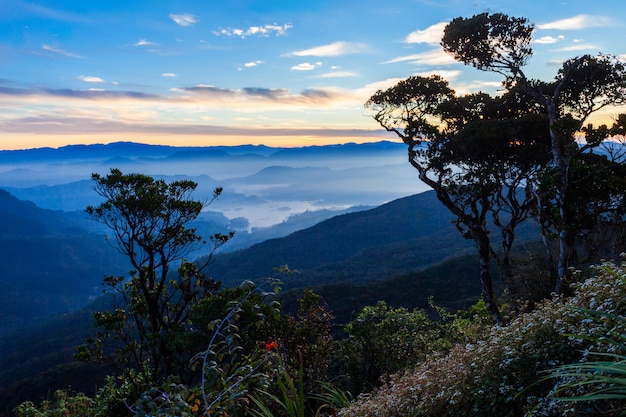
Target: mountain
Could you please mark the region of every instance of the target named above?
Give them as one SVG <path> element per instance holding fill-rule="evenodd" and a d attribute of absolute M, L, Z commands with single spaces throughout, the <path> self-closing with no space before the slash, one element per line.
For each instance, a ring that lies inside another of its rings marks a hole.
<path fill-rule="evenodd" d="M 21 199 L 35 202 L 39 207 L 67 211 L 83 210 L 85 206 L 99 201 L 90 179 L 92 173 L 107 174 L 111 168 L 120 168 L 124 173 L 137 172 L 167 180 L 185 178 L 199 183 L 194 196 L 202 200 L 210 198 L 215 187 L 223 187 L 224 193 L 213 205 L 210 210 L 219 211 L 229 218 L 246 218 L 251 228 L 267 227 L 282 222 L 292 215 L 315 210 L 343 210 L 353 206 L 377 206 L 389 201 L 426 190 L 406 160 L 406 150 L 403 144 L 383 141 L 374 143 L 282 148 L 246 145 L 241 146 L 173 147 L 121 142 L 104 145 L 76 145 L 54 149 L 48 148 L 14 151 L 0 151 L 0 186 Z"/>
<path fill-rule="evenodd" d="M 283 238 L 267 240 L 242 250 L 217 255 L 211 267 L 212 276 L 228 285 L 236 285 L 245 280 L 260 280 L 274 275 L 276 267 L 286 265 L 297 272 L 284 279 L 284 289 L 292 289 L 310 286 L 315 287 L 337 283 L 367 284 L 382 279 L 419 271 L 453 257 L 468 253 L 474 254 L 475 247 L 474 242 L 463 238 L 454 225 L 454 218 L 437 199 L 435 192 L 431 191 L 395 200 L 372 209 L 335 216 L 306 229 L 297 231 Z M 539 231 L 532 222 L 526 222 L 516 230 L 517 243 L 537 239 Z"/>
<path fill-rule="evenodd" d="M 396 200 L 373 209 L 335 216 L 307 229 L 295 232 L 283 238 L 265 241 L 246 249 L 217 256 L 210 269 L 213 276 L 229 285 L 235 285 L 246 279 L 258 280 L 273 275 L 276 267 L 286 265 L 299 272 L 285 282 L 285 287 L 290 288 L 312 285 L 317 286 L 337 282 L 365 282 L 421 269 L 472 248 L 473 243 L 462 238 L 453 225 L 453 217 L 441 205 L 432 191 Z"/>
<path fill-rule="evenodd" d="M 480 292 L 477 261 L 472 242 L 462 238 L 452 222 L 452 217 L 441 205 L 432 191 L 399 199 L 374 208 L 338 215 L 284 237 L 268 240 L 235 252 L 218 254 L 207 272 L 227 286 L 239 285 L 243 280 L 260 280 L 275 273 L 273 268 L 285 264 L 296 270 L 292 276 L 284 277 L 280 297 L 286 311 L 295 312 L 303 288 L 312 288 L 321 295 L 339 324 L 354 318 L 363 307 L 384 300 L 393 306 L 428 308 L 428 297 L 433 296 L 436 303 L 453 311 L 470 306 L 478 299 Z M 70 385 L 75 389 L 92 389 L 100 380 L 103 369 L 86 367 L 71 361 L 72 347 L 81 344 L 91 331 L 90 312 L 107 306 L 105 297 L 96 298 L 92 304 L 77 310 L 59 310 L 59 298 L 67 297 L 81 281 L 90 282 L 80 262 L 64 265 L 65 277 L 57 276 L 50 281 L 31 270 L 31 277 L 22 277 L 28 284 L 22 292 L 9 296 L 21 300 L 40 297 L 49 292 L 48 303 L 57 302 L 57 310 L 63 314 L 26 323 L 15 332 L 0 335 L 0 403 L 8 398 L 15 403 L 20 400 L 38 398 L 55 389 Z M 50 239 L 47 251 L 54 252 L 54 245 L 69 244 L 60 239 L 62 234 L 46 234 L 47 219 L 59 213 L 39 209 L 30 203 L 20 201 L 3 193 L 13 214 L 28 213 L 25 220 L 39 217 L 43 233 L 29 243 Z M 98 250 L 95 243 L 85 252 L 75 252 L 74 261 L 93 262 L 92 269 L 113 267 L 97 263 L 89 252 Z M 58 262 L 54 255 L 44 260 L 30 263 L 43 268 Z M 527 231 L 520 230 L 520 241 L 534 237 L 531 226 Z M 10 256 L 20 257 L 20 251 L 32 251 L 32 247 L 15 250 Z M 21 262 L 22 268 L 29 268 L 27 256 Z M 77 247 L 69 247 L 61 252 L 79 251 Z M 109 247 L 100 240 L 98 244 L 101 250 Z M 9 247 L 0 248 L 0 254 L 8 253 Z M 21 282 L 12 282 L 14 289 L 20 288 Z M 38 309 L 48 306 L 40 301 Z M 1 306 L 10 299 L 0 300 Z M 81 247 L 87 242 L 81 237 Z M 5 257 L 0 264 L 9 263 Z M 2 288 L 10 288 L 3 281 Z"/>
<path fill-rule="evenodd" d="M 0 335 L 43 317 L 74 310 L 100 294 L 100 284 L 105 274 L 121 274 L 128 270 L 127 261 L 105 241 L 103 235 L 90 233 L 82 227 L 87 224 L 83 215 L 42 209 L 30 202 L 19 200 L 4 190 L 0 190 L 0 318 Z"/>

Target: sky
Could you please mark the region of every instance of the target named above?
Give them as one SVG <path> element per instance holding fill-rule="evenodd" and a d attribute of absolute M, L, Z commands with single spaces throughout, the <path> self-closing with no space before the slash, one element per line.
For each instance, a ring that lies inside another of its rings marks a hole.
<path fill-rule="evenodd" d="M 441 74 L 458 94 L 480 91 L 496 94 L 502 79 L 498 74 L 482 72 L 453 61 L 438 45 L 444 26 L 452 19 L 490 11 L 526 18 L 535 25 L 532 57 L 525 73 L 532 78 L 551 81 L 564 60 L 584 54 L 609 53 L 626 57 L 626 4 L 621 0 L 506 0 L 498 1 L 444 0 L 105 0 L 0 0 L 0 149 L 22 149 L 123 141 L 180 146 L 263 144 L 270 146 L 305 146 L 396 139 L 380 129 L 363 105 L 377 89 L 385 89 L 412 75 Z M 624 109 L 609 108 L 597 115 L 595 121 L 607 123 Z"/>

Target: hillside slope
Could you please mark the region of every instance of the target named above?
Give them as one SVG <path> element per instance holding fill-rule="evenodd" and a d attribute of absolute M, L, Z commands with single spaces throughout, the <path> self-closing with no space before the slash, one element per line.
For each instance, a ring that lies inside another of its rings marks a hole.
<path fill-rule="evenodd" d="M 217 256 L 210 270 L 213 277 L 230 285 L 235 285 L 246 279 L 257 280 L 274 274 L 274 268 L 283 265 L 299 271 L 285 286 L 291 288 L 315 284 L 317 286 L 335 282 L 363 282 L 421 269 L 472 248 L 473 243 L 462 238 L 455 228 L 452 215 L 438 202 L 434 192 L 426 192 L 393 201 L 373 209 L 337 216 L 283 238 L 269 240 L 240 251 Z"/>
<path fill-rule="evenodd" d="M 80 227 L 85 222 L 74 215 L 40 208 L 32 203 L 19 200 L 4 190 L 0 190 L 0 315 L 3 319 L 0 323 L 0 335 L 46 316 L 67 312 L 87 303 L 90 298 L 100 295 L 100 284 L 105 274 L 121 274 L 128 270 L 127 262 L 105 241 L 103 236 L 89 233 Z"/>

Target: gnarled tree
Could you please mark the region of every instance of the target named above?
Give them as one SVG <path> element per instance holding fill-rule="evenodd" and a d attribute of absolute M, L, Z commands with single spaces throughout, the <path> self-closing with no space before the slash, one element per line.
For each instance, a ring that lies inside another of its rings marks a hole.
<path fill-rule="evenodd" d="M 201 267 L 184 259 L 203 240 L 188 224 L 198 216 L 203 208 L 212 201 L 203 202 L 190 198 L 197 184 L 186 179 L 169 183 L 141 174 L 123 174 L 119 169 L 112 169 L 107 176 L 92 174 L 96 192 L 106 200 L 99 205 L 87 207 L 86 211 L 93 219 L 108 226 L 113 234 L 115 244 L 120 252 L 127 256 L 133 268 L 130 279 L 123 277 L 105 277 L 104 284 L 123 298 L 123 302 L 110 311 L 96 313 L 96 323 L 101 330 L 97 337 L 89 340 L 79 351 L 79 357 L 104 359 L 107 341 L 117 341 L 113 353 L 116 364 L 129 362 L 140 368 L 153 382 L 169 374 L 178 375 L 179 354 L 180 338 L 190 327 L 189 320 L 193 306 L 212 294 L 220 285 L 204 275 Z M 211 237 L 215 249 L 225 243 L 231 235 L 217 234 Z M 217 198 L 221 192 L 219 188 L 214 191 L 212 199 Z M 170 270 L 178 266 L 178 275 Z"/>
<path fill-rule="evenodd" d="M 590 125 L 586 131 L 582 128 L 591 114 L 608 105 L 624 104 L 626 97 L 626 64 L 616 57 L 609 55 L 584 55 L 565 61 L 552 82 L 543 82 L 526 78 L 523 68 L 532 54 L 531 39 L 534 26 L 524 18 L 516 18 L 501 14 L 482 13 L 469 18 L 455 18 L 447 25 L 441 42 L 443 49 L 459 61 L 481 70 L 492 71 L 503 74 L 506 88 L 518 87 L 530 94 L 541 107 L 549 123 L 551 169 L 555 179 L 551 196 L 555 212 L 552 216 L 553 232 L 558 238 L 557 268 L 554 287 L 555 292 L 562 292 L 573 248 L 572 225 L 574 221 L 571 217 L 572 176 L 573 166 L 585 153 L 598 146 L 610 136 L 599 134 L 600 130 L 609 133 L 607 129 L 595 129 Z"/>
<path fill-rule="evenodd" d="M 540 127 L 547 127 L 547 121 L 538 112 L 531 98 L 517 90 L 497 99 L 481 93 L 457 97 L 442 77 L 435 75 L 428 77 L 413 76 L 384 91 L 378 91 L 366 102 L 366 107 L 373 111 L 375 120 L 387 130 L 399 136 L 408 147 L 409 162 L 417 170 L 419 178 L 436 192 L 437 197 L 457 219 L 457 227 L 465 237 L 475 241 L 479 257 L 482 298 L 496 323 L 502 321 L 494 295 L 490 261 L 495 255 L 505 279 L 511 273 L 509 257 L 515 234 L 515 227 L 528 216 L 533 200 L 532 194 L 524 191 L 525 181 L 543 165 L 540 149 L 545 149 L 547 138 Z M 490 237 L 490 214 L 501 233 L 501 250 L 494 249 Z"/>

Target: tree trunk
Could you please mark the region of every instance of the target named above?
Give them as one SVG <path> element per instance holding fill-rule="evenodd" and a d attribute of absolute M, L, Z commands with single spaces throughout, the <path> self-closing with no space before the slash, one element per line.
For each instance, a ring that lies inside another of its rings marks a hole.
<path fill-rule="evenodd" d="M 481 294 L 487 310 L 494 320 L 495 324 L 501 324 L 502 320 L 493 291 L 493 284 L 490 263 L 490 244 L 487 232 L 484 227 L 476 226 L 472 228 L 472 233 L 478 249 L 479 257 L 480 276 L 481 286 Z"/>
<path fill-rule="evenodd" d="M 563 145 L 561 140 L 561 136 L 557 130 L 558 115 L 555 100 L 550 100 L 547 104 L 547 109 L 550 125 L 550 132 L 553 163 L 558 176 L 558 183 L 556 195 L 556 203 L 559 214 L 559 219 L 557 227 L 558 231 L 558 239 L 559 247 L 557 263 L 557 274 L 554 289 L 554 293 L 561 294 L 563 290 L 563 281 L 566 276 L 569 260 L 570 249 L 569 240 L 567 229 L 569 222 L 569 217 L 567 214 L 567 200 L 568 184 L 569 180 L 568 175 L 568 165 L 563 150 Z"/>

